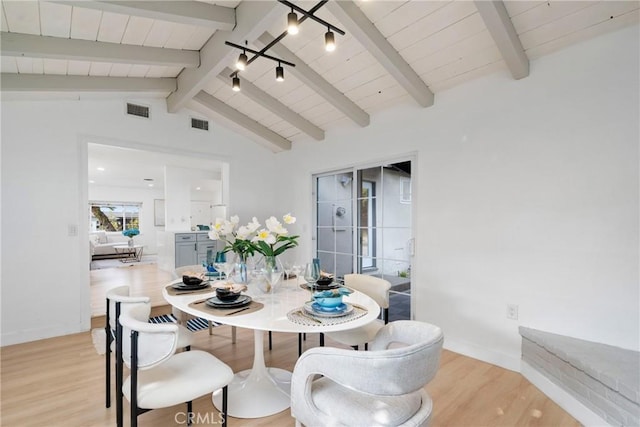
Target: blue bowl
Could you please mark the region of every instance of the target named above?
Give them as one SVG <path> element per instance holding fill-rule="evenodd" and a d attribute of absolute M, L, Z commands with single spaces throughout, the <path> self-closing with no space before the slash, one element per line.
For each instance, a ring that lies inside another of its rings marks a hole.
<path fill-rule="evenodd" d="M 314 297 L 314 301 L 319 305 L 324 308 L 334 308 L 340 306 L 342 303 L 342 295 L 338 295 L 340 296 L 330 297 Z"/>

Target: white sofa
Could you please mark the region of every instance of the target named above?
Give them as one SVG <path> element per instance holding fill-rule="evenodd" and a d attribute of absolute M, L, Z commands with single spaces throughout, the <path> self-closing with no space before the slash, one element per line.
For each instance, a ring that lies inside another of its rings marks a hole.
<path fill-rule="evenodd" d="M 119 256 L 118 255 L 113 247 L 119 245 L 126 245 L 129 238 L 125 236 L 120 232 L 114 232 L 96 231 L 96 232 L 89 232 L 90 254 L 92 259 L 115 257 Z"/>

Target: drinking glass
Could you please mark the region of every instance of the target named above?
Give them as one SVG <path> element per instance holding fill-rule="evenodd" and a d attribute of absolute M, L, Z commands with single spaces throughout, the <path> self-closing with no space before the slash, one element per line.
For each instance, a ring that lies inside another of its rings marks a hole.
<path fill-rule="evenodd" d="M 228 280 L 230 275 L 234 268 L 234 263 L 227 260 L 226 253 L 218 252 L 215 259 L 214 263 L 214 267 L 225 275 L 225 279 Z"/>
<path fill-rule="evenodd" d="M 293 265 L 294 264 L 289 261 L 285 261 L 281 264 L 283 265 L 284 273 L 283 280 L 290 280 L 293 278 L 291 277 Z"/>
<path fill-rule="evenodd" d="M 298 278 L 301 272 L 302 272 L 302 268 L 300 264 L 295 262 L 291 264 L 290 274 L 294 275 L 295 277 L 295 283 L 296 285 L 299 284 L 299 280 Z"/>
<path fill-rule="evenodd" d="M 304 274 L 304 278 L 307 283 L 312 294 L 313 294 L 317 284 L 316 283 L 320 276 L 319 271 L 316 266 L 312 263 L 307 263 L 305 267 Z"/>

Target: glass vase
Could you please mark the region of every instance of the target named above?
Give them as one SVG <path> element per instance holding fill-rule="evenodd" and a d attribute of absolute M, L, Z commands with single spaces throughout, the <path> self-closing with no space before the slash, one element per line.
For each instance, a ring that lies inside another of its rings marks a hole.
<path fill-rule="evenodd" d="M 247 267 L 248 258 L 247 254 L 237 253 L 235 256 L 235 269 L 234 282 L 241 284 L 249 284 L 248 265 Z"/>

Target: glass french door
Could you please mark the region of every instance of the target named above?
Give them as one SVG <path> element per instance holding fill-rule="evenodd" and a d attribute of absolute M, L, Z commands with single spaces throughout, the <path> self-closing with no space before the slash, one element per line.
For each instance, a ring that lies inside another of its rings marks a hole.
<path fill-rule="evenodd" d="M 316 253 L 321 263 L 321 269 L 340 277 L 353 272 L 368 274 L 388 280 L 392 284 L 390 315 L 390 320 L 410 319 L 412 235 L 411 159 L 397 162 L 381 164 L 364 168 L 356 168 L 315 175 L 314 182 L 316 233 Z"/>

